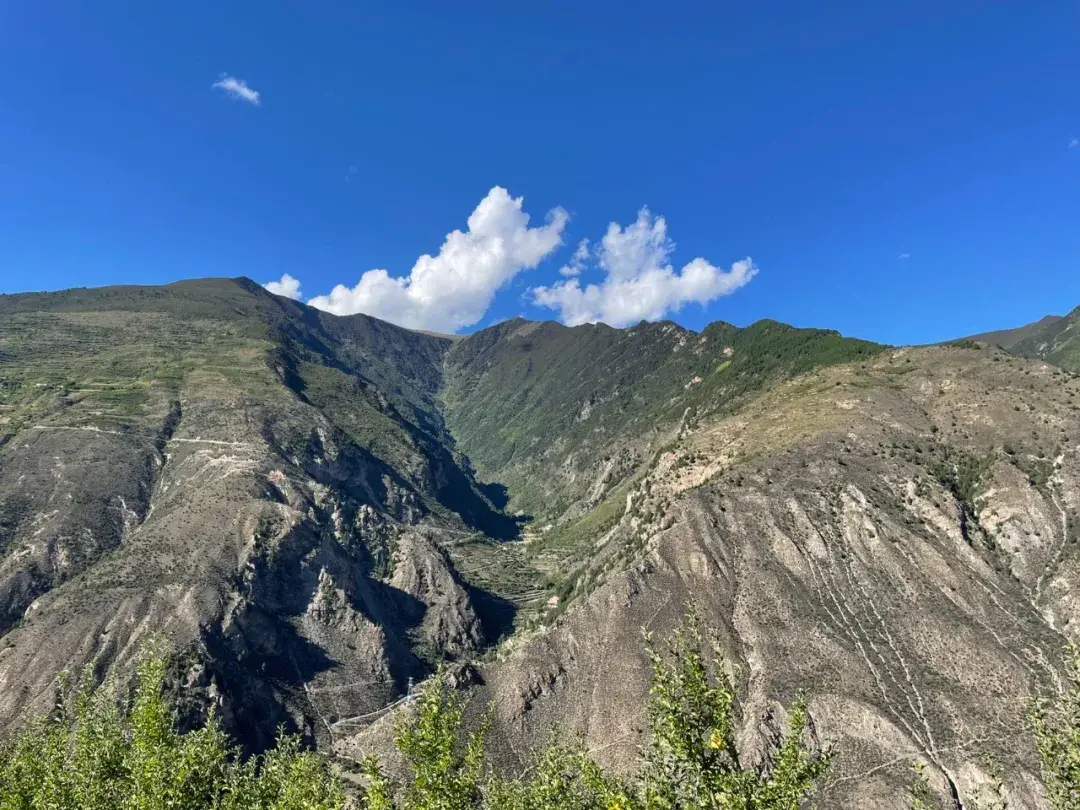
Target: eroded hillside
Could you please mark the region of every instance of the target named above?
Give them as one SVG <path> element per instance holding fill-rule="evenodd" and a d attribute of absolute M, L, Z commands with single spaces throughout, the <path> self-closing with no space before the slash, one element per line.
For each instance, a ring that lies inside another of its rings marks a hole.
<path fill-rule="evenodd" d="M 640 745 L 649 675 L 639 635 L 643 625 L 661 635 L 677 626 L 684 601 L 693 597 L 716 628 L 745 691 L 743 735 L 751 747 L 780 728 L 779 710 L 801 692 L 808 698 L 817 740 L 838 752 L 824 806 L 879 808 L 899 806 L 912 761 L 925 761 L 943 801 L 990 783 L 995 766 L 1005 774 L 1013 807 L 1041 807 L 1038 765 L 1024 717 L 1034 692 L 1057 688 L 1061 647 L 1076 635 L 1080 512 L 1080 378 L 1044 363 L 1018 359 L 994 349 L 937 348 L 890 351 L 866 360 L 827 368 L 775 385 L 730 414 L 718 414 L 686 429 L 620 498 L 616 517 L 606 532 L 581 538 L 580 558 L 589 560 L 562 605 L 551 608 L 546 620 L 501 648 L 500 657 L 479 672 L 476 705 L 494 705 L 498 751 L 511 769 L 520 767 L 532 741 L 547 739 L 553 728 L 581 736 L 599 759 L 615 766 L 629 762 Z M 347 752 L 368 750 L 386 737 L 386 721 L 346 744 Z"/>
<path fill-rule="evenodd" d="M 102 674 L 124 675 L 137 648 L 153 635 L 165 635 L 186 658 L 175 677 L 202 689 L 247 742 L 261 747 L 282 720 L 326 739 L 339 719 L 378 709 L 403 692 L 410 678 L 424 677 L 435 658 L 472 653 L 506 629 L 513 606 L 462 581 L 439 543 L 445 536 L 513 534 L 516 524 L 488 502 L 453 449 L 434 399 L 447 339 L 418 335 L 363 316 L 340 320 L 271 295 L 242 279 L 0 298 L 0 347 L 4 393 L 0 458 L 0 719 L 7 724 L 49 704 L 56 672 L 91 664 Z"/>
<path fill-rule="evenodd" d="M 942 797 L 989 780 L 988 756 L 1004 770 L 1015 807 L 1039 807 L 1039 780 L 1023 716 L 1035 691 L 1055 688 L 1062 645 L 1075 638 L 1080 518 L 1080 377 L 1047 363 L 975 344 L 902 351 L 767 321 L 742 329 L 718 322 L 698 334 L 666 322 L 621 330 L 512 320 L 460 339 L 411 332 L 362 315 L 339 318 L 275 296 L 242 279 L 0 297 L 0 723 L 10 727 L 53 701 L 55 672 L 90 664 L 99 677 L 125 682 L 137 648 L 156 635 L 168 638 L 191 722 L 211 703 L 251 748 L 262 747 L 282 721 L 347 763 L 365 750 L 384 752 L 395 703 L 440 660 L 457 660 L 456 679 L 474 691 L 476 711 L 493 700 L 495 759 L 517 769 L 555 727 L 581 735 L 597 758 L 619 767 L 639 745 L 648 678 L 639 630 L 670 631 L 692 597 L 719 635 L 744 690 L 743 734 L 751 748 L 781 724 L 780 707 L 805 692 L 817 741 L 838 752 L 825 807 L 896 807 L 913 759 L 926 761 Z"/>

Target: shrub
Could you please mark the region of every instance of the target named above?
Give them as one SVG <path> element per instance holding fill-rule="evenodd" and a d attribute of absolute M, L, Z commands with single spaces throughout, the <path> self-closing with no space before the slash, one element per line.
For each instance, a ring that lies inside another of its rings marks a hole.
<path fill-rule="evenodd" d="M 410 766 L 410 774 L 396 803 L 391 783 L 373 758 L 364 763 L 370 786 L 364 800 L 368 810 L 626 810 L 798 810 L 828 767 L 829 754 L 812 752 L 804 740 L 808 718 L 804 702 L 798 700 L 789 710 L 786 734 L 761 762 L 750 766 L 741 759 L 735 740 L 736 693 L 714 642 L 712 668 L 702 653 L 703 639 L 695 612 L 690 609 L 684 627 L 677 631 L 661 653 L 647 636 L 654 678 L 648 708 L 650 736 L 635 775 L 626 782 L 604 772 L 581 746 L 552 745 L 540 754 L 525 777 L 510 779 L 493 776 L 481 780 L 483 741 L 486 724 L 461 743 L 462 702 L 439 677 L 433 680 L 396 729 L 395 742 Z"/>
<path fill-rule="evenodd" d="M 176 712 L 164 695 L 166 664 L 163 656 L 148 650 L 139 664 L 137 688 L 130 709 L 122 710 L 110 689 L 92 689 L 89 671 L 75 684 L 62 683 L 61 700 L 53 715 L 30 724 L 0 750 L 0 810 L 302 810 L 342 810 L 347 807 L 346 796 L 321 756 L 301 748 L 299 738 L 281 735 L 277 748 L 264 755 L 243 761 L 213 716 L 204 728 L 181 734 L 176 728 Z"/>
<path fill-rule="evenodd" d="M 1049 799 L 1054 810 L 1077 810 L 1080 806 L 1080 649 L 1070 645 L 1067 658 L 1068 688 L 1053 703 L 1043 698 L 1036 702 L 1031 714 L 1031 718 Z"/>
<path fill-rule="evenodd" d="M 725 669 L 719 644 L 713 640 L 713 671 L 710 676 L 702 651 L 703 641 L 696 614 L 691 607 L 684 627 L 675 633 L 667 646 L 667 656 L 660 653 L 647 637 L 654 674 L 649 706 L 651 738 L 645 753 L 645 765 L 642 777 L 642 805 L 649 810 L 676 808 L 715 808 L 725 810 L 797 810 L 829 766 L 829 753 L 813 753 L 804 743 L 808 717 L 804 701 L 798 699 L 788 712 L 787 731 L 775 749 L 756 766 L 748 766 L 742 760 L 735 741 L 736 691 Z"/>
<path fill-rule="evenodd" d="M 487 720 L 470 734 L 463 734 L 464 698 L 440 676 L 432 679 L 398 720 L 394 741 L 409 770 L 404 781 L 395 785 L 373 757 L 362 763 L 366 783 L 359 807 L 369 810 L 798 810 L 828 766 L 828 754 L 814 753 L 805 745 L 806 707 L 798 700 L 788 712 L 787 732 L 762 761 L 751 766 L 743 762 L 735 742 L 736 694 L 715 642 L 711 663 L 703 654 L 703 637 L 692 609 L 685 625 L 660 652 L 647 636 L 654 680 L 648 706 L 650 736 L 634 775 L 626 780 L 607 773 L 579 746 L 555 743 L 541 752 L 525 775 L 513 779 L 490 773 L 483 760 Z M 0 750 L 0 810 L 346 810 L 355 806 L 322 755 L 302 748 L 299 737 L 281 735 L 275 750 L 243 760 L 212 715 L 203 729 L 178 732 L 176 711 L 165 696 L 165 656 L 152 651 L 142 654 L 134 698 L 126 710 L 108 688 L 92 689 L 89 670 L 75 685 L 64 685 L 56 712 L 28 726 Z"/>

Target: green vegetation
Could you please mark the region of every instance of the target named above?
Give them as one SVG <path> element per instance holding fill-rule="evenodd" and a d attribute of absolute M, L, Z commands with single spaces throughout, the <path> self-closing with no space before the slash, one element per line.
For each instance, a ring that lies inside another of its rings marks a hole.
<path fill-rule="evenodd" d="M 624 513 L 629 482 L 611 493 L 595 507 L 580 518 L 557 526 L 540 539 L 534 541 L 529 553 L 535 555 L 547 551 L 565 549 L 578 549 L 584 544 L 597 541 L 615 526 Z"/>
<path fill-rule="evenodd" d="M 963 508 L 968 516 L 977 519 L 975 497 L 981 478 L 986 474 L 993 462 L 993 457 L 977 457 L 961 450 L 943 444 L 939 454 L 931 459 L 929 463 L 930 469 L 941 485 L 952 492 L 957 501 Z"/>
<path fill-rule="evenodd" d="M 204 728 L 178 732 L 176 711 L 165 697 L 166 663 L 161 654 L 144 653 L 130 709 L 121 709 L 114 691 L 90 688 L 89 670 L 78 684 L 65 686 L 56 712 L 31 724 L 0 750 L 0 810 L 443 810 L 799 810 L 828 771 L 831 753 L 814 751 L 806 742 L 808 715 L 801 699 L 788 708 L 786 730 L 756 765 L 746 763 L 735 741 L 737 694 L 715 640 L 711 658 L 692 608 L 684 626 L 659 650 L 646 635 L 652 666 L 652 687 L 648 708 L 650 734 L 635 772 L 624 778 L 607 772 L 580 746 L 556 742 L 540 752 L 521 778 L 509 778 L 493 773 L 485 759 L 486 721 L 470 733 L 464 733 L 466 700 L 441 677 L 432 679 L 396 723 L 394 741 L 409 770 L 403 781 L 391 780 L 373 756 L 361 764 L 365 784 L 359 798 L 349 798 L 339 778 L 320 754 L 303 749 L 297 736 L 281 736 L 277 747 L 264 755 L 243 760 L 212 716 Z M 1080 650 L 1069 650 L 1069 687 L 1056 701 L 1038 700 L 1030 717 L 1053 810 L 1080 808 Z M 963 798 L 970 810 L 1008 810 L 1001 773 L 987 761 L 993 782 Z M 909 810 L 938 810 L 924 763 L 915 763 L 906 801 Z"/>
<path fill-rule="evenodd" d="M 211 810 L 336 810 L 346 805 L 346 795 L 320 755 L 302 749 L 298 738 L 282 736 L 277 747 L 263 756 L 242 761 L 213 717 L 204 728 L 181 734 L 176 728 L 176 713 L 163 695 L 166 668 L 163 656 L 147 653 L 140 664 L 138 687 L 129 711 L 120 711 L 115 695 L 105 689 L 91 691 L 89 671 L 75 688 L 68 689 L 56 713 L 25 728 L 13 742 L 0 748 L 0 810 Z"/>
<path fill-rule="evenodd" d="M 1031 486 L 1043 489 L 1049 485 L 1054 473 L 1054 465 L 1052 460 L 1044 458 L 1022 456 L 1018 454 L 1011 455 L 1011 462 L 1026 475 Z"/>
<path fill-rule="evenodd" d="M 1042 772 L 1051 804 L 1055 810 L 1077 810 L 1080 806 L 1080 649 L 1072 645 L 1068 652 L 1068 688 L 1056 701 L 1038 700 L 1032 712 L 1032 721 L 1042 765 Z"/>
<path fill-rule="evenodd" d="M 569 328 L 553 322 L 535 323 L 514 319 L 481 331 L 453 345 L 446 355 L 442 396 L 447 421 L 459 449 L 472 460 L 481 479 L 504 482 L 512 496 L 508 507 L 531 515 L 533 526 L 551 524 L 550 530 L 534 534 L 528 545 L 527 561 L 553 581 L 560 604 L 545 615 L 549 621 L 566 609 L 568 598 L 586 592 L 601 574 L 593 564 L 597 545 L 623 517 L 629 492 L 683 429 L 711 416 L 735 412 L 772 384 L 829 365 L 871 358 L 886 347 L 823 330 L 798 329 L 773 321 L 762 321 L 743 329 L 719 322 L 696 334 L 669 322 L 645 323 L 620 331 L 601 324 Z M 634 550 L 619 542 L 628 555 Z"/>
<path fill-rule="evenodd" d="M 542 520 L 556 520 L 582 498 L 582 484 L 602 476 L 608 492 L 648 464 L 659 445 L 669 440 L 684 419 L 732 411 L 773 383 L 828 365 L 870 358 L 886 347 L 823 330 L 798 329 L 773 321 L 761 321 L 743 329 L 719 322 L 696 334 L 669 322 L 644 323 L 621 331 L 602 324 L 569 328 L 553 322 L 535 323 L 514 319 L 482 331 L 454 345 L 446 355 L 444 399 L 448 423 L 461 449 L 472 459 L 482 479 L 503 481 L 514 495 L 510 505 Z"/>
<path fill-rule="evenodd" d="M 801 698 L 788 708 L 785 732 L 751 765 L 736 745 L 737 694 L 716 639 L 707 642 L 691 605 L 684 625 L 660 649 L 645 635 L 653 672 L 648 709 L 649 735 L 634 772 L 622 777 L 605 771 L 583 747 L 557 741 L 538 753 L 522 777 L 512 778 L 494 773 L 485 759 L 486 719 L 470 733 L 465 730 L 466 699 L 441 676 L 432 678 L 398 720 L 393 740 L 408 769 L 403 781 L 390 778 L 374 756 L 360 764 L 364 783 L 359 796 L 350 798 L 341 780 L 322 755 L 303 748 L 298 737 L 282 735 L 275 749 L 247 760 L 232 746 L 213 715 L 202 729 L 178 731 L 176 711 L 166 697 L 166 658 L 152 651 L 143 654 L 133 697 L 127 709 L 112 689 L 92 688 L 89 668 L 75 685 L 61 678 L 61 700 L 52 715 L 33 722 L 0 748 L 0 810 L 442 810 L 800 810 L 829 770 L 831 754 L 808 745 L 808 713 Z M 1031 711 L 1031 722 L 1053 810 L 1080 809 L 1080 649 L 1069 648 L 1067 691 L 1056 700 L 1038 700 Z M 969 810 L 1005 810 L 1009 807 L 1000 771 L 987 761 L 991 784 L 963 798 Z M 924 763 L 915 763 L 907 797 L 908 810 L 938 810 Z"/>
<path fill-rule="evenodd" d="M 1038 357 L 1074 373 L 1080 373 L 1080 306 L 1064 317 L 1055 319 L 1045 319 L 1037 324 L 1019 340 L 1007 346 L 1007 350 L 1014 354 L 1027 357 Z"/>

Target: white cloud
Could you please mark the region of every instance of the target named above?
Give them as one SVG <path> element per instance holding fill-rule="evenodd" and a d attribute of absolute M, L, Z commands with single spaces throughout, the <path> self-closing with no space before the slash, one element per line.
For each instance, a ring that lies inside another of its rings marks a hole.
<path fill-rule="evenodd" d="M 1069 143 L 1069 147 L 1072 148 L 1080 147 L 1080 138 L 1073 137 Z"/>
<path fill-rule="evenodd" d="M 269 292 L 295 300 L 301 299 L 301 282 L 287 273 L 284 273 L 280 280 L 267 282 L 263 285 Z"/>
<path fill-rule="evenodd" d="M 898 255 L 898 260 L 904 261 L 911 258 L 911 253 L 905 252 Z"/>
<path fill-rule="evenodd" d="M 600 268 L 607 274 L 603 282 L 582 287 L 577 278 L 533 289 L 533 299 L 538 305 L 558 310 L 562 321 L 570 325 L 601 321 L 614 326 L 630 325 L 642 320 L 656 320 L 690 302 L 704 304 L 735 291 L 749 282 L 758 271 L 750 258 L 734 262 L 729 270 L 722 270 L 703 258 L 696 258 L 677 272 L 669 261 L 676 244 L 667 236 L 664 217 L 653 217 L 647 208 L 642 208 L 634 223 L 624 228 L 617 223 L 611 223 L 596 253 Z"/>
<path fill-rule="evenodd" d="M 221 74 L 218 81 L 212 85 L 212 89 L 218 89 L 222 91 L 232 98 L 246 102 L 256 106 L 260 105 L 261 96 L 259 92 L 248 86 L 245 81 L 225 74 Z"/>
<path fill-rule="evenodd" d="M 407 277 L 391 277 L 384 268 L 366 271 L 354 287 L 337 284 L 329 294 L 310 299 L 312 306 L 340 315 L 363 312 L 407 327 L 450 332 L 475 324 L 484 316 L 498 290 L 523 270 L 534 268 L 563 242 L 561 236 L 569 217 L 565 210 L 557 207 L 548 213 L 546 225 L 529 228 L 530 216 L 522 210 L 523 197 L 513 198 L 503 187 L 492 188 L 468 218 L 466 231 L 455 230 L 448 234 L 437 256 L 423 255 L 417 260 Z"/>
<path fill-rule="evenodd" d="M 569 263 L 560 268 L 559 273 L 564 276 L 571 277 L 579 275 L 585 268 L 586 263 L 591 255 L 589 239 L 583 238 L 579 243 L 573 254 Z"/>

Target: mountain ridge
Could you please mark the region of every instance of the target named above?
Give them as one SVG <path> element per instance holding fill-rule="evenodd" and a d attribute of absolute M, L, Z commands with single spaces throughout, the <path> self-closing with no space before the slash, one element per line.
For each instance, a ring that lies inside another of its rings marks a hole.
<path fill-rule="evenodd" d="M 1080 372 L 1080 306 L 1063 316 L 1048 315 L 1037 321 L 1021 327 L 974 335 L 964 339 L 1000 346 L 1011 353 L 1027 357 L 1043 359 L 1074 372 Z"/>
<path fill-rule="evenodd" d="M 992 331 L 968 336 L 962 339 L 985 343 L 989 345 L 996 345 L 1007 350 L 1034 332 L 1038 332 L 1064 317 L 1059 315 L 1046 315 L 1036 321 L 1017 327 Z"/>

